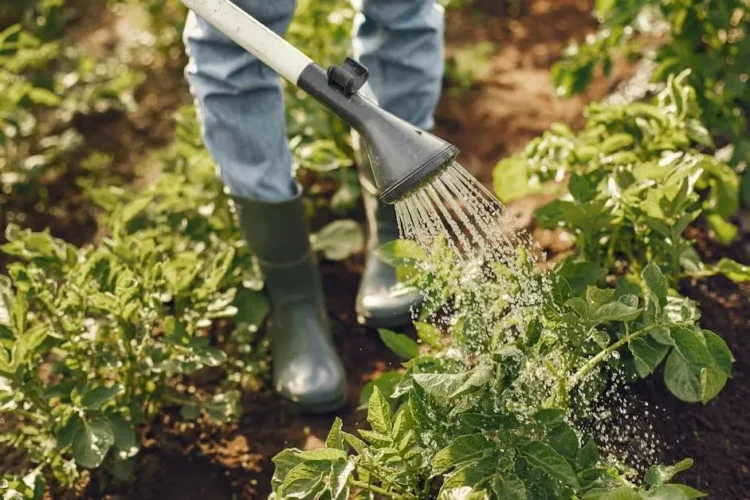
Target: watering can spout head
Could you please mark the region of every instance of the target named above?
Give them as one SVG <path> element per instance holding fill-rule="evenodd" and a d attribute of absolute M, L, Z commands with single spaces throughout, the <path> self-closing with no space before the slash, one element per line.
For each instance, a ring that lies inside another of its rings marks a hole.
<path fill-rule="evenodd" d="M 428 132 L 413 125 L 382 109 L 358 92 L 367 79 L 367 70 L 349 58 L 343 67 L 332 66 L 327 73 L 318 65 L 310 65 L 301 74 L 298 85 L 342 118 L 362 135 L 368 146 L 374 179 L 382 201 L 386 203 L 394 203 L 428 180 L 431 176 L 451 163 L 459 153 L 458 148 Z"/>
<path fill-rule="evenodd" d="M 394 203 L 426 182 L 435 174 L 451 163 L 459 153 L 458 148 L 428 132 L 412 125 L 376 107 L 376 116 L 371 118 L 363 126 L 361 132 L 367 142 L 374 178 L 382 201 L 386 203 Z"/>

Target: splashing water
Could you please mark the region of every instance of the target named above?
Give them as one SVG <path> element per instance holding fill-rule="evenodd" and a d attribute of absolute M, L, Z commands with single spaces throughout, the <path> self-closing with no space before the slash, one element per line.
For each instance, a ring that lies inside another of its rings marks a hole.
<path fill-rule="evenodd" d="M 487 341 L 498 325 L 498 318 L 505 318 L 504 324 L 523 325 L 522 316 L 528 308 L 541 304 L 547 294 L 548 280 L 537 268 L 544 257 L 538 246 L 521 227 L 517 219 L 480 183 L 455 161 L 396 203 L 396 209 L 401 237 L 415 241 L 429 253 L 442 241 L 447 245 L 462 272 L 451 285 L 457 296 L 456 308 L 463 308 L 464 318 L 483 320 L 484 338 L 477 338 L 477 345 Z M 488 286 L 496 287 L 498 294 L 487 294 Z M 425 301 L 442 300 L 426 294 Z M 424 269 L 429 272 L 435 269 Z"/>
<path fill-rule="evenodd" d="M 506 263 L 508 259 L 515 256 L 515 252 L 507 252 L 522 245 L 530 249 L 534 247 L 530 239 L 521 233 L 518 222 L 487 189 L 458 164 L 454 162 L 421 186 L 396 203 L 396 209 L 402 237 L 415 240 L 424 248 L 431 248 L 437 238 L 446 238 L 449 246 L 462 261 L 494 256 Z"/>
<path fill-rule="evenodd" d="M 489 345 L 508 344 L 524 333 L 521 329 L 527 325 L 530 311 L 550 302 L 551 284 L 550 277 L 539 269 L 544 259 L 544 253 L 505 206 L 455 161 L 395 204 L 401 236 L 417 242 L 429 255 L 443 244 L 448 246 L 457 273 L 443 275 L 455 296 L 446 325 L 449 331 L 458 316 L 474 323 L 473 338 L 463 339 L 463 347 L 478 354 Z M 650 407 L 631 393 L 620 394 L 627 383 L 615 374 L 605 394 L 593 401 L 585 401 L 575 418 L 576 432 L 595 437 L 608 463 L 625 465 L 643 473 L 658 457 L 661 444 L 652 421 L 659 416 L 659 408 Z M 545 365 L 527 364 L 510 388 L 496 395 L 495 410 L 501 413 L 510 409 L 519 420 L 529 419 L 554 390 L 556 382 Z M 423 290 L 425 302 L 434 301 L 436 308 L 445 308 L 443 288 Z M 429 261 L 420 264 L 420 271 L 439 275 L 441 264 Z M 550 353 L 548 359 L 553 366 L 564 366 L 563 360 Z M 438 323 L 445 320 L 433 317 L 433 322 Z"/>

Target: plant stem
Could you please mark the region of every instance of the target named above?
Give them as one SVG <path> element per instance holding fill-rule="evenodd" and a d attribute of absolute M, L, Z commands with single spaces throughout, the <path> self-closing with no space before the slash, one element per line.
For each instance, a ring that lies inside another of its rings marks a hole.
<path fill-rule="evenodd" d="M 405 495 L 390 492 L 380 487 L 352 479 L 348 480 L 352 486 L 363 489 L 368 490 L 374 493 L 388 497 L 396 500 L 409 499 L 414 499 L 418 498 L 409 494 L 403 494 Z"/>
<path fill-rule="evenodd" d="M 401 487 L 388 479 L 388 478 L 384 477 L 375 470 L 369 467 L 365 463 L 360 463 L 359 466 L 370 473 L 376 477 L 382 482 L 387 485 L 395 489 L 401 490 L 403 491 Z M 409 493 L 404 492 L 404 494 L 410 496 L 404 496 L 404 498 L 417 498 L 412 495 L 407 494 Z"/>
<path fill-rule="evenodd" d="M 585 363 L 571 379 L 569 387 L 569 391 L 575 388 L 577 384 L 601 362 L 607 358 L 612 353 L 621 347 L 642 336 L 652 330 L 659 328 L 674 326 L 670 323 L 665 324 L 655 324 L 645 327 L 626 336 L 612 344 Z"/>

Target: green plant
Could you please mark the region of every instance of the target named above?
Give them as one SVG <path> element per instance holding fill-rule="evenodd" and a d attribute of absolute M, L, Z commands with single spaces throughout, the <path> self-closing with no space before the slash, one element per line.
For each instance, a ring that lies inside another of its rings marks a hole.
<path fill-rule="evenodd" d="M 0 180 L 3 186 L 0 196 L 0 204 L 11 206 L 8 214 L 3 213 L 5 221 L 22 220 L 25 215 L 11 213 L 18 208 L 35 204 L 38 211 L 46 210 L 51 186 L 78 169 L 78 163 L 84 153 L 85 139 L 79 130 L 80 118 L 102 114 L 113 110 L 128 112 L 135 108 L 134 91 L 142 80 L 142 74 L 115 60 L 96 60 L 65 43 L 63 30 L 74 11 L 59 0 L 15 2 L 14 7 L 0 14 L 0 112 Z"/>
<path fill-rule="evenodd" d="M 505 202 L 532 192 L 550 188 L 554 182 L 567 179 L 567 195 L 544 206 L 536 212 L 539 226 L 548 228 L 563 227 L 576 235 L 575 258 L 612 270 L 618 259 L 625 257 L 630 270 L 637 275 L 644 263 L 655 262 L 665 269 L 673 286 L 681 275 L 704 268 L 690 242 L 683 235 L 685 227 L 701 215 L 718 241 L 728 244 L 736 237 L 737 229 L 730 221 L 739 207 L 738 191 L 739 181 L 731 167 L 710 155 L 701 153 L 699 147 L 712 147 L 711 137 L 701 123 L 694 90 L 685 83 L 688 72 L 669 79 L 667 87 L 652 104 L 636 103 L 621 105 L 590 104 L 586 111 L 587 123 L 578 134 L 559 124 L 530 143 L 524 152 L 499 162 L 495 171 L 495 192 Z M 735 278 L 748 279 L 737 274 Z"/>
<path fill-rule="evenodd" d="M 489 70 L 489 61 L 496 49 L 495 43 L 489 42 L 480 42 L 463 48 L 453 49 L 451 56 L 448 58 L 446 66 L 446 77 L 453 87 L 451 91 L 458 94 L 468 91 L 480 80 L 486 75 Z"/>
<path fill-rule="evenodd" d="M 10 224 L 2 250 L 16 260 L 8 266 L 10 278 L 1 277 L 0 293 L 0 413 L 19 418 L 0 438 L 27 453 L 30 461 L 53 473 L 64 485 L 74 483 L 82 469 L 105 465 L 116 475 L 124 474 L 139 446 L 135 431 L 168 406 L 178 405 L 185 420 L 204 415 L 219 422 L 239 415 L 239 389 L 257 390 L 268 374 L 267 343 L 259 333 L 270 307 L 262 291 L 263 280 L 234 223 L 232 205 L 200 140 L 198 123 L 191 107 L 178 114 L 177 142 L 153 158 L 161 171 L 159 178 L 143 190 L 83 182 L 87 194 L 105 211 L 100 222 L 107 236 L 95 244 L 79 249 L 45 233 L 35 233 Z M 313 246 L 331 259 L 343 259 L 362 245 L 362 232 L 354 221 L 338 220 L 313 235 Z M 223 371 L 224 377 L 215 392 L 208 392 L 189 381 L 192 374 L 207 367 Z M 214 320 L 232 317 L 232 328 L 218 327 Z"/>
<path fill-rule="evenodd" d="M 342 431 L 341 421 L 336 421 L 322 450 L 285 450 L 276 457 L 273 485 L 276 498 L 396 498 L 400 499 L 575 498 L 599 499 L 696 498 L 704 495 L 684 485 L 669 483 L 675 474 L 690 467 L 689 459 L 670 467 L 653 465 L 641 480 L 633 469 L 599 453 L 595 436 L 586 435 L 578 424 L 590 417 L 598 394 L 612 381 L 648 376 L 667 358 L 664 379 L 669 390 L 682 400 L 706 402 L 716 396 L 731 373 L 732 355 L 716 334 L 698 328 L 696 306 L 668 289 L 667 280 L 657 265 L 647 265 L 637 283 L 612 289 L 588 287 L 577 293 L 560 273 L 555 273 L 541 303 L 522 316 L 523 320 L 498 303 L 497 288 L 513 281 L 498 263 L 492 263 L 503 278 L 491 278 L 476 287 L 456 287 L 452 276 L 473 274 L 442 245 L 428 254 L 411 242 L 393 243 L 381 251 L 391 262 L 398 263 L 412 284 L 449 291 L 441 309 L 452 321 L 416 323 L 419 337 L 428 348 L 420 350 L 411 338 L 382 330 L 381 334 L 387 345 L 405 359 L 405 371 L 372 388 L 368 406 L 369 429 L 359 429 L 359 437 Z M 464 315 L 467 301 L 481 301 L 482 307 L 496 305 L 489 322 L 471 322 Z M 568 275 L 573 283 L 592 277 Z"/>
<path fill-rule="evenodd" d="M 750 157 L 750 143 L 748 139 L 746 115 L 750 106 L 750 87 L 747 83 L 748 76 L 744 63 L 750 56 L 750 39 L 747 35 L 750 24 L 750 7 L 745 0 L 647 0 L 598 0 L 594 12 L 601 24 L 598 34 L 581 46 L 573 45 L 567 50 L 565 58 L 553 68 L 553 79 L 560 95 L 569 95 L 583 91 L 592 80 L 595 68 L 600 62 L 606 75 L 610 72 L 613 57 L 622 49 L 632 50 L 637 44 L 633 35 L 640 31 L 648 33 L 660 24 L 647 17 L 654 16 L 666 22 L 669 35 L 653 53 L 653 57 L 658 65 L 653 77 L 654 82 L 667 82 L 669 75 L 691 70 L 688 82 L 696 91 L 696 101 L 702 112 L 702 118 L 718 143 L 734 142 L 734 154 L 732 163 L 747 162 Z M 745 176 L 743 198 L 747 203 L 750 199 L 750 177 Z"/>
<path fill-rule="evenodd" d="M 22 477 L 7 474 L 0 478 L 0 490 L 3 494 L 3 499 L 14 500 L 41 500 L 43 497 L 45 484 L 39 470 L 35 470 Z"/>

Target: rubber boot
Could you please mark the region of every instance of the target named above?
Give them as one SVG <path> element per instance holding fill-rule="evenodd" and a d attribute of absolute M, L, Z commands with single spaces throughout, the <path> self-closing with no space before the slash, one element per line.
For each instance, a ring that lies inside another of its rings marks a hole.
<path fill-rule="evenodd" d="M 245 198 L 234 198 L 241 230 L 251 250 L 258 260 L 265 279 L 265 286 L 271 302 L 271 323 L 269 329 L 273 359 L 273 382 L 277 392 L 298 405 L 301 412 L 317 414 L 334 411 L 344 404 L 347 392 L 345 371 L 333 345 L 318 268 L 310 246 L 300 187 L 296 186 L 296 195 L 292 200 L 281 202 L 269 202 Z"/>
<path fill-rule="evenodd" d="M 374 180 L 366 142 L 358 134 L 353 133 L 353 141 L 355 155 L 359 169 L 359 176 L 368 230 L 368 240 L 366 250 L 366 262 L 356 301 L 356 310 L 359 323 L 375 328 L 384 327 L 388 328 L 406 325 L 411 321 L 411 309 L 421 302 L 422 298 L 419 292 L 398 282 L 395 269 L 381 260 L 376 251 L 383 245 L 400 237 L 395 206 L 380 202 Z"/>

